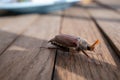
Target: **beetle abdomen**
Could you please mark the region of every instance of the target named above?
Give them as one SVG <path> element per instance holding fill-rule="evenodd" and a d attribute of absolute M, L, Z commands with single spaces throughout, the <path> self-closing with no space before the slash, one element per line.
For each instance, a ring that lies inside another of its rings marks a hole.
<path fill-rule="evenodd" d="M 63 45 L 58 43 L 54 41 L 51 41 L 51 45 L 52 44 L 56 46 L 60 49 L 64 51 L 69 52 L 69 47 L 63 46 Z"/>

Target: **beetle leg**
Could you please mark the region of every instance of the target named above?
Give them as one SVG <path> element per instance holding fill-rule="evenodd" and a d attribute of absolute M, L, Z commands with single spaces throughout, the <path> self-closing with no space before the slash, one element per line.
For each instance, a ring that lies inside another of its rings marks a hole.
<path fill-rule="evenodd" d="M 86 58 L 90 58 L 90 57 L 83 49 L 82 52 L 88 57 Z"/>
<path fill-rule="evenodd" d="M 83 49 L 82 51 L 87 57 L 89 62 L 93 62 L 91 63 L 96 62 L 92 59 L 91 58 Z"/>
<path fill-rule="evenodd" d="M 76 50 L 75 48 L 69 48 L 69 52 L 73 53 L 71 54 L 73 55 L 78 52 Z"/>
<path fill-rule="evenodd" d="M 59 49 L 56 47 L 52 46 L 50 47 L 46 47 L 49 49 Z"/>
<path fill-rule="evenodd" d="M 51 49 L 59 49 L 56 47 L 41 47 L 39 48 Z"/>
<path fill-rule="evenodd" d="M 86 55 L 89 62 L 93 62 L 92 61 L 89 55 L 83 50 L 81 51 Z"/>

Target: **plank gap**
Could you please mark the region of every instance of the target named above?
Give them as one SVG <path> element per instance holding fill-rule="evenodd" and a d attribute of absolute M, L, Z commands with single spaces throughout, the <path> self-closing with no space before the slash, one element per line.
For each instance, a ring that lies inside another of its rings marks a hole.
<path fill-rule="evenodd" d="M 92 15 L 88 12 L 92 21 L 93 21 L 97 28 L 101 34 L 105 43 L 105 44 L 110 46 L 111 47 L 107 49 L 111 51 L 109 52 L 113 51 L 115 53 L 117 54 L 113 54 L 116 55 L 119 61 L 120 61 L 120 54 L 119 56 L 120 51 L 119 50 L 108 36 L 101 28 L 99 24 L 97 22 L 93 16 L 92 18 Z M 112 56 L 114 55 L 112 54 L 111 54 Z M 111 49 L 113 50 L 110 50 Z"/>
<path fill-rule="evenodd" d="M 55 54 L 54 62 L 53 67 L 51 80 L 55 80 L 54 79 L 55 68 L 57 57 L 58 49 L 56 49 Z"/>
<path fill-rule="evenodd" d="M 120 14 L 119 10 L 116 9 L 111 7 L 111 6 L 108 5 L 100 2 L 101 1 L 95 0 L 94 0 L 94 4 L 95 3 L 99 6 L 104 7 L 102 8 L 108 9 L 115 12 Z"/>
<path fill-rule="evenodd" d="M 94 18 L 93 18 L 90 14 L 91 18 L 95 24 L 99 31 L 102 35 L 104 38 L 106 44 L 110 45 L 110 48 L 116 53 L 118 54 L 117 55 L 120 59 L 120 55 L 118 55 L 119 52 L 120 54 L 120 52 L 117 47 L 116 47 L 112 41 L 108 36 L 101 28 L 100 26 Z"/>

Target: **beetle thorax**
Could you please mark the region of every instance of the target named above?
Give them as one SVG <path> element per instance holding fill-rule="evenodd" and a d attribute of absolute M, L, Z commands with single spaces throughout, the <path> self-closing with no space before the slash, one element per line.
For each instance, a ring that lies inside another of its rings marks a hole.
<path fill-rule="evenodd" d="M 79 40 L 79 48 L 83 50 L 87 50 L 88 44 L 86 40 L 82 38 L 77 39 Z"/>

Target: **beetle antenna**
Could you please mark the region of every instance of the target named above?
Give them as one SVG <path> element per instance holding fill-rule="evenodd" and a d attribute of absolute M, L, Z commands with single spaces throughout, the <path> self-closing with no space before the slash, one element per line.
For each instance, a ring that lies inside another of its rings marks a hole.
<path fill-rule="evenodd" d="M 101 41 L 97 40 L 90 46 L 91 50 L 94 50 L 95 46 L 96 45 L 100 43 L 100 42 Z"/>

